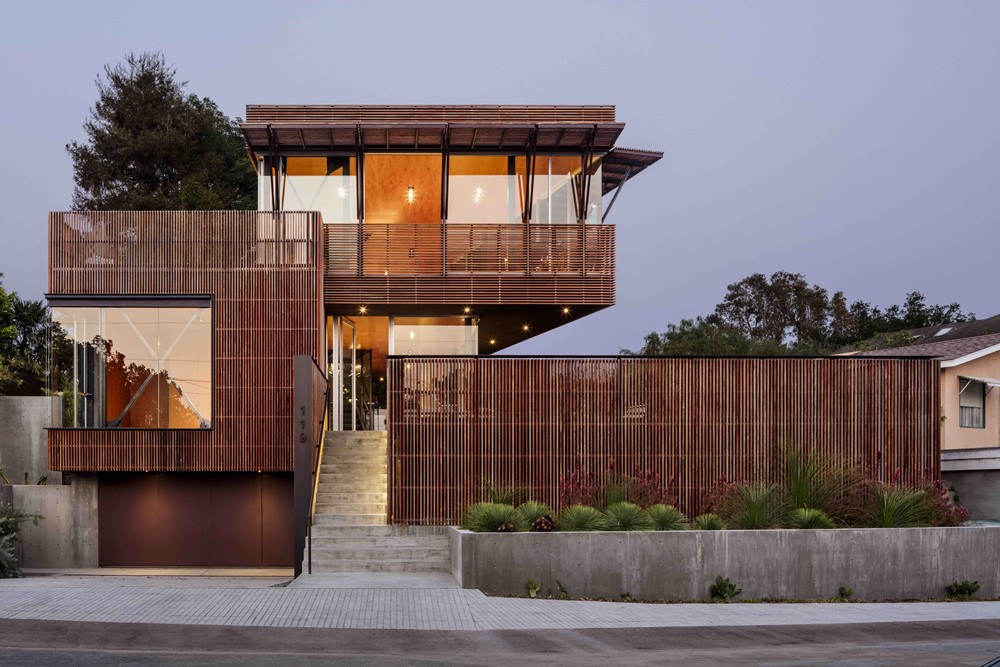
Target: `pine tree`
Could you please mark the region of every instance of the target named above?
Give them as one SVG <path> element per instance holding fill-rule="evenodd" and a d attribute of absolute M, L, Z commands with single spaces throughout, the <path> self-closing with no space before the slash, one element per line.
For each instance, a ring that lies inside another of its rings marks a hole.
<path fill-rule="evenodd" d="M 87 142 L 71 142 L 66 147 L 73 161 L 75 184 L 73 207 L 79 210 L 135 210 L 252 209 L 256 202 L 256 182 L 237 119 L 229 119 L 210 99 L 184 94 L 185 82 L 177 81 L 175 69 L 167 64 L 162 54 L 128 54 L 123 63 L 104 67 L 104 77 L 97 80 L 98 99 L 84 125 Z"/>

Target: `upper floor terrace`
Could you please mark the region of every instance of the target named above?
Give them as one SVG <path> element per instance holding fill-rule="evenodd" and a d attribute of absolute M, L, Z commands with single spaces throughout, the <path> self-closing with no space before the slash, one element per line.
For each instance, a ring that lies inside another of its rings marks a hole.
<path fill-rule="evenodd" d="M 614 106 L 283 106 L 249 105 L 243 129 L 259 179 L 258 207 L 262 210 L 315 210 L 323 214 L 325 263 L 324 299 L 328 305 L 378 312 L 408 305 L 556 305 L 589 311 L 615 303 L 615 228 L 605 220 L 624 183 L 660 158 L 662 153 L 614 147 L 625 124 L 616 121 Z"/>

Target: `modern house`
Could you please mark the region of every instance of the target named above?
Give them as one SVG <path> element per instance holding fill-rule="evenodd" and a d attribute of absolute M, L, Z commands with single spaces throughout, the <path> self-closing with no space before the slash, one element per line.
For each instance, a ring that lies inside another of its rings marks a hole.
<path fill-rule="evenodd" d="M 259 177 L 259 211 L 121 211 L 49 214 L 49 301 L 63 332 L 53 340 L 52 389 L 64 397 L 64 428 L 48 430 L 49 466 L 81 485 L 96 485 L 100 565 L 262 566 L 297 563 L 307 542 L 322 569 L 448 569 L 448 546 L 437 526 L 452 522 L 487 480 L 527 486 L 536 498 L 558 506 L 562 478 L 582 467 L 603 478 L 611 460 L 622 470 L 640 470 L 676 490 L 679 506 L 695 513 L 714 480 L 753 477 L 774 444 L 789 438 L 912 478 L 939 467 L 938 365 L 927 359 L 653 359 L 610 357 L 513 358 L 495 354 L 516 343 L 615 304 L 616 228 L 607 218 L 625 185 L 663 155 L 616 145 L 624 128 L 612 106 L 251 106 L 243 127 L 250 158 Z"/>

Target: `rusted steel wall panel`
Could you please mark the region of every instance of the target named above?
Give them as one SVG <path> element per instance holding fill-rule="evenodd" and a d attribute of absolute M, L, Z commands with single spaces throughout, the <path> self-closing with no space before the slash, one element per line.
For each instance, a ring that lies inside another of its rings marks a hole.
<path fill-rule="evenodd" d="M 788 439 L 834 457 L 860 463 L 882 477 L 914 481 L 922 474 L 939 475 L 939 363 L 925 359 L 783 358 L 390 358 L 389 359 L 389 509 L 393 522 L 415 524 L 456 523 L 463 508 L 478 497 L 483 480 L 526 486 L 531 496 L 558 509 L 560 479 L 581 464 L 603 479 L 613 458 L 619 471 L 652 470 L 675 486 L 680 507 L 691 515 L 704 509 L 704 494 L 718 479 L 752 479 L 767 475 L 767 460 L 777 444 Z"/>
<path fill-rule="evenodd" d="M 214 303 L 213 429 L 209 430 L 122 430 L 65 429 L 49 431 L 49 462 L 53 470 L 106 471 L 288 471 L 292 469 L 291 422 L 292 358 L 299 353 L 323 359 L 322 246 L 321 218 L 318 213 L 281 213 L 238 211 L 124 212 L 51 213 L 49 219 L 49 294 L 128 296 L 157 295 L 212 295 Z"/>

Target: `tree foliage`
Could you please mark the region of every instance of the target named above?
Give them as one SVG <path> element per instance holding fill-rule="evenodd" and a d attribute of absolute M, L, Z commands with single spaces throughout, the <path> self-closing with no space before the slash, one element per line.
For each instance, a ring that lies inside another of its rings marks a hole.
<path fill-rule="evenodd" d="M 929 305 L 921 292 L 909 292 L 902 304 L 893 305 L 884 310 L 860 299 L 849 304 L 843 292 L 829 293 L 825 288 L 808 282 L 802 274 L 779 271 L 769 277 L 758 273 L 729 285 L 722 300 L 709 315 L 668 324 L 665 332 L 652 332 L 645 337 L 643 346 L 638 351 L 622 350 L 622 354 L 636 354 L 661 356 L 754 356 L 827 354 L 846 347 L 859 348 L 907 345 L 913 339 L 905 331 L 922 327 L 975 320 L 974 314 L 963 312 L 959 304 Z"/>
<path fill-rule="evenodd" d="M 66 147 L 73 161 L 75 184 L 73 206 L 80 210 L 115 209 L 148 210 L 179 210 L 252 209 L 256 203 L 256 181 L 238 124 L 239 119 L 230 119 L 208 98 L 185 94 L 186 83 L 177 80 L 175 69 L 167 64 L 162 54 L 128 54 L 124 62 L 104 68 L 104 77 L 97 80 L 98 99 L 84 125 L 87 140 L 83 143 L 71 142 Z"/>

